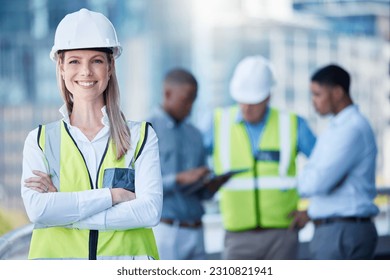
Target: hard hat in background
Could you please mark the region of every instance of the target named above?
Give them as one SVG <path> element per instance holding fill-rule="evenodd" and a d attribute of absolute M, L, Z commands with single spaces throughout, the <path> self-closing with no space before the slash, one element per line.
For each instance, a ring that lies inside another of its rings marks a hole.
<path fill-rule="evenodd" d="M 243 59 L 237 66 L 234 72 L 230 85 L 230 93 L 232 98 L 238 103 L 251 104 L 257 104 L 265 100 L 270 94 L 271 89 L 275 84 L 274 75 L 269 61 L 261 56 L 251 56 Z"/>
<path fill-rule="evenodd" d="M 82 49 L 89 48 L 108 48 L 112 49 L 114 58 L 116 58 L 120 56 L 122 49 L 117 38 L 116 32 L 111 22 L 101 13 L 93 12 L 83 8 L 83 9 L 65 16 L 58 25 L 55 35 L 54 45 L 50 53 L 50 58 L 55 61 L 57 60 L 57 52 L 60 50 Z"/>

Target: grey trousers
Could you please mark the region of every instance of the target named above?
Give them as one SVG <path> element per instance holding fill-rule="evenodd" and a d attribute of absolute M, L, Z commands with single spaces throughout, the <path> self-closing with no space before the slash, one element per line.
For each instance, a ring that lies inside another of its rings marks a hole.
<path fill-rule="evenodd" d="M 161 260 L 202 260 L 207 259 L 205 250 L 204 241 L 203 226 L 195 229 L 191 228 L 183 228 L 178 226 L 177 224 L 171 225 L 166 224 L 162 222 L 153 229 L 157 245 L 159 252 L 159 256 Z"/>
<path fill-rule="evenodd" d="M 289 260 L 297 258 L 298 242 L 298 231 L 285 229 L 265 229 L 261 230 L 252 230 L 240 232 L 225 232 L 225 246 L 222 256 L 223 259 L 244 260 Z"/>
<path fill-rule="evenodd" d="M 358 223 L 354 222 L 335 222 L 333 223 L 316 226 L 313 238 L 310 243 L 309 248 L 310 254 L 312 259 L 322 260 L 363 259 L 372 259 L 376 248 L 378 237 L 375 225 L 371 222 L 362 222 Z"/>

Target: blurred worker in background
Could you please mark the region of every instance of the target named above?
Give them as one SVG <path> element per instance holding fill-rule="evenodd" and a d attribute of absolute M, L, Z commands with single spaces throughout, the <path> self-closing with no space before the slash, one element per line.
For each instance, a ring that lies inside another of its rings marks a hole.
<path fill-rule="evenodd" d="M 64 103 L 60 110 L 63 117 L 60 121 L 40 126 L 28 134 L 23 151 L 23 168 L 21 194 L 29 218 L 35 225 L 33 232 L 29 254 L 29 259 L 158 259 L 158 253 L 152 229 L 159 221 L 162 207 L 162 185 L 157 137 L 153 129 L 145 123 L 126 121 L 119 107 L 120 102 L 119 89 L 115 71 L 115 60 L 121 53 L 121 47 L 112 24 L 104 15 L 84 9 L 80 11 L 66 15 L 59 24 L 56 31 L 54 43 L 50 56 L 56 62 L 57 80 Z M 107 180 L 111 183 L 104 187 L 103 182 L 110 178 L 107 174 L 112 174 L 119 179 L 121 185 L 115 185 L 115 181 Z"/>
<path fill-rule="evenodd" d="M 189 122 L 188 118 L 197 95 L 198 85 L 196 79 L 191 73 L 184 69 L 177 68 L 170 71 L 165 75 L 162 106 L 158 108 L 149 120 L 152 124 L 159 138 L 160 157 L 163 180 L 163 206 L 161 222 L 154 230 L 161 259 L 206 259 L 203 233 L 202 218 L 204 211 L 202 200 L 211 198 L 215 192 L 214 186 L 204 184 L 210 172 L 206 164 L 206 154 L 203 144 L 201 132 Z"/>
<path fill-rule="evenodd" d="M 377 243 L 377 232 L 372 219 L 379 211 L 373 201 L 376 195 L 375 174 L 377 149 L 373 132 L 369 123 L 352 101 L 349 90 L 350 84 L 350 76 L 345 70 L 336 65 L 328 65 L 315 72 L 311 79 L 311 87 L 313 104 L 316 111 L 322 116 L 330 114 L 333 116 L 328 127 L 319 137 L 309 160 L 299 178 L 299 191 L 301 195 L 310 198 L 310 203 L 308 213 L 315 226 L 314 236 L 310 244 L 310 251 L 312 259 L 372 259 Z"/>
<path fill-rule="evenodd" d="M 305 120 L 292 113 L 283 112 L 269 106 L 270 96 L 275 79 L 269 61 L 260 56 L 250 56 L 242 60 L 236 68 L 230 86 L 230 93 L 232 97 L 238 104 L 227 108 L 218 108 L 215 112 L 213 122 L 205 136 L 206 147 L 213 157 L 214 171 L 218 174 L 223 173 L 229 170 L 249 168 L 249 171 L 233 176 L 220 190 L 220 209 L 223 219 L 223 224 L 226 231 L 223 259 L 295 259 L 297 255 L 298 237 L 298 230 L 304 226 L 307 220 L 303 212 L 297 211 L 298 197 L 296 186 L 296 159 L 299 152 L 309 156 L 315 142 L 315 137 L 309 128 Z"/>

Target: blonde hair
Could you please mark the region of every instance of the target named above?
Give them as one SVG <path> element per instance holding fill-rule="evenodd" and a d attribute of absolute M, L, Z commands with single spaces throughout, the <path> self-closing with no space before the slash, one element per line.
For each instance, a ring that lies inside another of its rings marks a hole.
<path fill-rule="evenodd" d="M 120 109 L 120 96 L 119 87 L 115 71 L 115 61 L 112 54 L 107 54 L 108 63 L 112 65 L 112 72 L 106 89 L 103 94 L 110 125 L 110 136 L 114 144 L 114 151 L 118 160 L 130 149 L 130 131 L 125 117 L 123 113 Z M 64 52 L 60 52 L 56 67 L 57 82 L 63 99 L 67 107 L 69 114 L 71 114 L 73 110 L 73 95 L 67 88 L 61 74 L 60 67 L 64 59 Z"/>

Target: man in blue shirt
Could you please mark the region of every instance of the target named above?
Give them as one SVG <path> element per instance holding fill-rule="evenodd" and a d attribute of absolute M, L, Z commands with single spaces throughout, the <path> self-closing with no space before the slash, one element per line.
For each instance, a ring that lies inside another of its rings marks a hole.
<path fill-rule="evenodd" d="M 154 230 L 160 256 L 160 259 L 206 259 L 205 252 L 203 230 L 201 218 L 205 212 L 201 201 L 211 198 L 218 187 L 219 182 L 204 184 L 208 177 L 210 171 L 206 165 L 206 153 L 203 145 L 202 136 L 199 130 L 189 122 L 187 118 L 190 113 L 197 94 L 197 81 L 191 73 L 184 69 L 173 69 L 166 74 L 164 82 L 164 93 L 162 106 L 156 110 L 149 120 L 158 136 L 161 167 L 163 182 L 163 205 L 161 223 Z"/>
<path fill-rule="evenodd" d="M 350 76 L 345 70 L 336 65 L 329 65 L 316 71 L 311 78 L 311 87 L 313 104 L 318 114 L 324 116 L 329 114 L 333 115 L 328 127 L 318 139 L 308 162 L 299 178 L 299 190 L 301 195 L 310 198 L 308 213 L 315 226 L 314 236 L 310 244 L 310 251 L 312 259 L 372 259 L 375 250 L 377 241 L 377 232 L 372 219 L 379 211 L 373 201 L 376 195 L 375 178 L 375 173 L 377 149 L 373 132 L 368 121 L 359 111 L 358 107 L 354 105 L 349 92 Z"/>
<path fill-rule="evenodd" d="M 296 187 L 296 158 L 299 152 L 309 157 L 315 142 L 315 137 L 304 119 L 296 115 L 269 106 L 270 95 L 274 82 L 274 78 L 269 61 L 262 56 L 251 56 L 243 59 L 236 67 L 230 85 L 230 94 L 238 104 L 227 108 L 217 108 L 213 120 L 204 136 L 205 145 L 209 153 L 213 155 L 213 165 L 216 173 L 223 173 L 231 169 L 238 169 L 247 168 L 247 172 L 235 175 L 219 191 L 221 213 L 225 230 L 225 244 L 222 258 L 227 259 L 293 259 L 297 258 L 298 236 L 298 229 L 302 228 L 307 220 L 301 212 L 297 211 L 298 195 Z"/>

